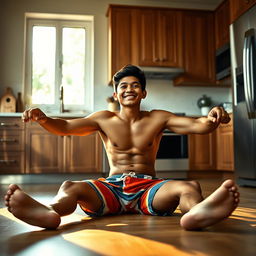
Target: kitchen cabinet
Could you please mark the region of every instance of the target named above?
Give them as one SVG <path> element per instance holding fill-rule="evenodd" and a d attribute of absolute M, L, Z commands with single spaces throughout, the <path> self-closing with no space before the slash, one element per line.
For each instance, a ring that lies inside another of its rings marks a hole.
<path fill-rule="evenodd" d="M 40 126 L 36 123 L 27 123 L 26 136 L 26 173 L 56 173 L 64 171 L 64 166 L 63 161 L 64 157 L 63 152 L 63 137 L 57 136 L 50 133 L 45 130 Z"/>
<path fill-rule="evenodd" d="M 66 159 L 64 159 L 64 171 L 71 173 L 71 172 L 78 173 L 76 172 L 83 173 L 102 173 L 102 161 L 103 161 L 102 157 L 103 149 L 101 140 L 100 136 L 96 133 L 90 135 L 84 136 L 66 136 L 65 139 L 65 145 L 64 145 L 66 152 L 65 151 Z"/>
<path fill-rule="evenodd" d="M 227 124 L 220 124 L 218 128 L 212 133 L 203 135 L 193 134 L 189 135 L 189 162 L 190 170 L 209 170 L 230 171 L 234 171 L 234 153 L 233 130 L 233 118 L 231 113 L 231 121 Z"/>
<path fill-rule="evenodd" d="M 232 171 L 234 170 L 234 149 L 233 128 L 233 117 L 231 114 L 231 121 L 227 124 L 220 124 L 220 125 L 217 130 L 217 169 L 219 170 Z"/>
<path fill-rule="evenodd" d="M 108 17 L 108 36 L 109 58 L 109 79 L 111 80 L 114 74 L 124 66 L 128 64 L 137 64 L 133 61 L 138 57 L 134 56 L 137 51 L 133 50 L 138 47 L 136 46 L 138 38 L 137 37 L 137 24 L 136 22 L 138 17 L 136 9 L 125 6 L 125 7 L 110 5 L 107 15 Z"/>
<path fill-rule="evenodd" d="M 26 173 L 89 173 L 102 172 L 102 144 L 98 134 L 93 134 L 86 136 L 58 136 L 51 134 L 36 123 L 28 124 L 26 136 Z"/>
<path fill-rule="evenodd" d="M 216 134 L 214 131 L 213 133 L 200 135 L 202 134 L 193 134 L 189 135 L 189 166 L 190 170 L 215 170 L 216 168 Z"/>
<path fill-rule="evenodd" d="M 174 79 L 174 85 L 199 86 L 204 86 L 215 85 L 215 37 L 213 32 L 214 30 L 214 16 L 213 12 L 203 11 L 182 11 L 183 19 L 182 25 L 183 33 L 183 43 L 182 47 L 183 51 L 183 65 L 185 70 L 184 74 Z"/>
<path fill-rule="evenodd" d="M 230 3 L 230 14 L 231 22 L 229 23 L 232 23 L 250 8 L 254 5 L 256 4 L 256 0 L 231 0 Z"/>
<path fill-rule="evenodd" d="M 139 43 L 137 47 L 138 49 L 138 62 L 139 66 L 152 66 L 175 67 L 183 67 L 182 58 L 182 17 L 180 11 L 172 10 L 168 10 L 147 8 L 139 9 L 138 33 L 139 31 L 138 38 Z"/>
<path fill-rule="evenodd" d="M 25 164 L 24 159 L 24 124 L 20 118 L 5 117 L 1 117 L 0 120 L 0 174 L 17 173 L 24 173 Z"/>
<path fill-rule="evenodd" d="M 224 0 L 218 7 L 215 12 L 215 48 L 218 49 L 222 47 L 224 45 L 228 43 L 229 43 L 229 35 L 230 15 L 230 7 L 229 0 Z"/>
<path fill-rule="evenodd" d="M 182 38 L 182 29 L 181 31 L 182 16 L 180 11 L 167 10 L 156 8 L 147 8 L 110 5 L 107 13 L 109 26 L 108 28 L 109 40 L 109 78 L 112 78 L 113 74 L 125 65 L 128 64 L 143 66 L 182 67 L 182 50 L 181 46 Z"/>

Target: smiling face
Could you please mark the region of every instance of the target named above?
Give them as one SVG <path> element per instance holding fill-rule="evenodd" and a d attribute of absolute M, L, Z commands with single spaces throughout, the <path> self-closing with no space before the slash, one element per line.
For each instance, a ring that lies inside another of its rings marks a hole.
<path fill-rule="evenodd" d="M 113 97 L 123 106 L 131 106 L 135 105 L 140 104 L 141 100 L 145 98 L 146 97 L 146 93 L 145 89 L 143 92 L 139 79 L 133 76 L 128 76 L 121 79 L 117 87 L 117 91 L 113 93 Z"/>

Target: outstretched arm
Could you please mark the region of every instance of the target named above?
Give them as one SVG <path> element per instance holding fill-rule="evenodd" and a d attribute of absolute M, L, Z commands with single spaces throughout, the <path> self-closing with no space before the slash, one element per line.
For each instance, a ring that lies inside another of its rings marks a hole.
<path fill-rule="evenodd" d="M 215 107 L 209 112 L 207 117 L 194 118 L 190 117 L 184 117 L 176 116 L 174 115 L 169 118 L 166 125 L 167 126 L 166 128 L 171 130 L 177 133 L 184 134 L 189 134 L 193 133 L 202 134 L 209 133 L 216 129 L 219 125 L 221 123 L 227 123 L 231 120 L 227 112 L 221 107 Z"/>
<path fill-rule="evenodd" d="M 36 107 L 35 109 L 29 109 L 25 111 L 24 112 L 22 117 L 24 122 L 26 122 L 33 121 L 38 123 L 44 128 L 50 132 L 57 135 L 87 135 L 92 133 L 100 129 L 98 124 L 97 119 L 100 115 L 100 112 L 96 113 L 84 118 L 73 119 L 71 120 L 67 120 L 59 118 L 51 118 L 47 116 L 46 115 L 46 114 Z"/>

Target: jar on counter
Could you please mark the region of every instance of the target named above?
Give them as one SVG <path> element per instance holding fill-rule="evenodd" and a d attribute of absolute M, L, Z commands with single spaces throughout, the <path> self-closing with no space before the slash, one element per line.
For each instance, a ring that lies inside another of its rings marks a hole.
<path fill-rule="evenodd" d="M 212 103 L 211 98 L 205 95 L 202 96 L 202 97 L 198 99 L 197 104 L 200 109 L 201 109 L 201 113 L 203 116 L 207 116 L 210 110 L 211 105 Z"/>

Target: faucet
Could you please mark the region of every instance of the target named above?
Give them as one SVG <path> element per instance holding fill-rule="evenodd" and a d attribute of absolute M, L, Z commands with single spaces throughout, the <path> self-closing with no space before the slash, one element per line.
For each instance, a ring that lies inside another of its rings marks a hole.
<path fill-rule="evenodd" d="M 60 102 L 60 113 L 68 112 L 68 110 L 65 110 L 64 105 L 64 88 L 62 84 L 60 87 L 60 98 L 59 96 Z"/>

